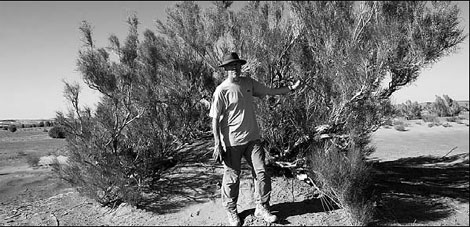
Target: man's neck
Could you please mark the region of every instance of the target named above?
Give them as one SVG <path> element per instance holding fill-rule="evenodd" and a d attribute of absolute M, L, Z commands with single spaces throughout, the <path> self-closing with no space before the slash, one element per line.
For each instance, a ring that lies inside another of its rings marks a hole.
<path fill-rule="evenodd" d="M 240 82 L 241 78 L 239 77 L 234 78 L 236 77 L 229 77 L 231 76 L 227 77 L 227 81 L 230 83 L 234 83 L 238 84 Z"/>

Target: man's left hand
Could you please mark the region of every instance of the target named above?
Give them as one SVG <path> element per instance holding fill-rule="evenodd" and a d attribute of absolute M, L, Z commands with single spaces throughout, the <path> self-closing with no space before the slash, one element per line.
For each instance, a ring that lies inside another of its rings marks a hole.
<path fill-rule="evenodd" d="M 299 80 L 297 80 L 294 84 L 289 86 L 288 88 L 292 91 L 292 90 L 296 90 L 301 84 L 301 81 Z"/>

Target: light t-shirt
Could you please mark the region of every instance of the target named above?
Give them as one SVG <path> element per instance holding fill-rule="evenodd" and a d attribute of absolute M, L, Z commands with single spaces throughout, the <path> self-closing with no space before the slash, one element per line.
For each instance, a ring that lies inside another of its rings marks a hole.
<path fill-rule="evenodd" d="M 214 118 L 217 114 L 221 116 L 220 121 L 221 140 L 224 146 L 234 146 L 243 145 L 249 142 L 260 138 L 260 131 L 256 119 L 254 109 L 253 96 L 258 97 L 264 97 L 270 89 L 250 77 L 240 77 L 239 82 L 233 83 L 227 80 L 221 83 L 216 89 L 213 95 L 213 99 L 209 115 L 210 117 Z"/>

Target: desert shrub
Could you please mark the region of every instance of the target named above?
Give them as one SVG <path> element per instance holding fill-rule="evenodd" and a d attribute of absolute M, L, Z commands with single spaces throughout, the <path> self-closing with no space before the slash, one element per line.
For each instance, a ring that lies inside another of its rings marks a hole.
<path fill-rule="evenodd" d="M 8 126 L 8 130 L 11 132 L 16 132 L 17 130 L 17 126 L 12 124 Z"/>
<path fill-rule="evenodd" d="M 432 127 L 434 126 L 434 123 L 428 123 L 427 126 L 431 128 Z"/>
<path fill-rule="evenodd" d="M 44 127 L 45 125 L 45 124 L 42 120 L 40 123 L 39 121 L 38 127 Z"/>
<path fill-rule="evenodd" d="M 3 131 L 4 130 L 8 130 L 8 126 L 2 126 Z"/>
<path fill-rule="evenodd" d="M 66 132 L 64 127 L 59 125 L 60 126 L 55 126 L 50 129 L 48 133 L 49 136 L 53 138 L 57 138 L 61 139 L 66 138 Z"/>
<path fill-rule="evenodd" d="M 423 121 L 426 122 L 431 122 L 435 123 L 440 122 L 438 117 L 433 115 L 423 115 L 422 118 Z"/>
<path fill-rule="evenodd" d="M 20 127 L 21 128 L 25 128 L 25 124 L 21 124 Z"/>
<path fill-rule="evenodd" d="M 308 160 L 311 162 L 310 175 L 325 195 L 332 200 L 336 207 L 345 209 L 351 217 L 351 220 L 357 223 L 370 223 L 375 211 L 373 204 L 375 199 L 370 190 L 372 185 L 370 174 L 370 165 L 363 161 L 363 153 L 368 153 L 372 148 L 362 147 L 365 145 L 350 145 L 341 149 L 332 144 L 332 142 L 327 140 L 320 140 L 315 144 L 311 144 L 310 149 L 314 152 L 310 152 Z M 328 210 L 334 208 L 331 205 L 326 207 Z"/>
<path fill-rule="evenodd" d="M 403 121 L 398 119 L 394 119 L 393 123 L 394 129 L 396 129 L 398 131 L 406 131 L 406 128 L 405 127 L 409 126 L 408 124 Z"/>
<path fill-rule="evenodd" d="M 457 116 L 451 116 L 453 117 L 448 117 L 447 116 L 446 121 L 451 122 L 456 122 L 460 121 L 460 118 Z"/>
<path fill-rule="evenodd" d="M 409 125 L 409 123 L 404 122 L 407 120 L 399 119 L 393 119 L 393 124 L 392 122 L 393 126 L 400 125 L 402 125 L 408 127 Z"/>
<path fill-rule="evenodd" d="M 65 83 L 65 98 L 73 105 L 73 111 L 66 114 L 58 113 L 55 121 L 64 127 L 67 133 L 68 155 L 68 165 L 56 168 L 60 176 L 79 187 L 80 191 L 104 205 L 111 206 L 124 202 L 139 206 L 145 203 L 146 196 L 158 187 L 158 181 L 167 171 L 167 166 L 175 165 L 175 150 L 184 143 L 195 139 L 210 130 L 210 120 L 208 116 L 208 109 L 199 100 L 211 98 L 215 84 L 208 67 L 198 57 L 197 53 L 189 52 L 185 44 L 178 39 L 166 41 L 149 30 L 145 31 L 143 40 L 139 40 L 137 30 L 138 20 L 133 16 L 128 19 L 129 33 L 122 45 L 116 36 L 110 36 L 111 47 L 109 51 L 117 53 L 120 57 L 119 63 L 111 62 L 106 48 L 98 48 L 93 45 L 91 26 L 85 21 L 80 28 L 85 44 L 79 55 L 78 65 L 86 84 L 104 95 L 93 114 L 89 108 L 78 108 L 78 99 L 80 87 L 76 84 Z"/>
<path fill-rule="evenodd" d="M 386 120 L 385 118 L 383 125 L 386 126 L 393 126 L 393 119 L 391 118 L 387 118 Z"/>
<path fill-rule="evenodd" d="M 151 31 L 145 31 L 143 40 L 138 39 L 136 18 L 129 19 L 129 34 L 123 44 L 113 35 L 110 48 L 99 48 L 94 45 L 89 25 L 85 23 L 81 28 L 85 44 L 79 55 L 79 68 L 87 85 L 104 95 L 96 114 L 92 114 L 90 109 L 78 109 L 78 87 L 68 86 L 66 96 L 75 110 L 66 116 L 58 115 L 58 119 L 71 135 L 68 141 L 72 164 L 67 167 L 72 180 L 106 204 L 138 197 L 140 192 L 149 186 L 148 179 L 153 177 L 149 167 L 174 151 L 173 144 L 198 135 L 198 130 L 211 127 L 206 124 L 207 110 L 197 104 L 201 99 L 209 100 L 216 84 L 221 82 L 222 69 L 217 67 L 223 54 L 233 50 L 249 61 L 242 69 L 244 76 L 250 76 L 271 87 L 283 87 L 298 79 L 303 81 L 303 88 L 282 97 L 255 99 L 265 145 L 273 161 L 304 161 L 313 174 L 318 174 L 317 183 L 322 191 L 347 210 L 356 224 L 366 224 L 371 219 L 369 196 L 365 193 L 369 174 L 364 158 L 374 150 L 365 148 L 369 142 L 366 138 L 381 126 L 391 111 L 390 97 L 394 92 L 416 80 L 421 69 L 431 65 L 463 41 L 465 37 L 458 27 L 457 16 L 458 10 L 449 3 L 398 2 L 361 2 L 358 8 L 352 2 L 250 2 L 239 12 L 230 11 L 231 2 L 214 2 L 214 6 L 202 12 L 195 2 L 185 1 L 166 11 L 170 14 L 165 23 L 157 21 L 156 26 L 161 36 L 157 36 Z M 314 164 L 319 153 L 326 163 L 318 167 Z M 108 50 L 120 57 L 117 62 L 110 62 Z M 323 143 L 318 144 L 317 137 L 331 136 Z M 392 80 L 384 87 L 380 86 L 389 76 Z"/>
<path fill-rule="evenodd" d="M 432 106 L 432 112 L 436 114 L 437 116 L 441 117 L 458 116 L 461 110 L 460 106 L 459 106 L 458 102 L 457 102 L 446 95 L 445 96 L 444 94 L 442 99 L 441 97 L 436 95 L 436 99 Z"/>
<path fill-rule="evenodd" d="M 445 123 L 441 125 L 444 127 L 452 127 L 452 125 L 448 123 Z"/>
<path fill-rule="evenodd" d="M 422 118 L 421 113 L 423 109 L 419 103 L 415 101 L 415 102 L 410 101 L 412 100 L 407 100 L 404 104 L 400 104 L 395 108 L 397 108 L 398 116 L 400 116 L 404 117 L 408 120 L 418 119 Z"/>
<path fill-rule="evenodd" d="M 393 93 L 416 78 L 421 68 L 434 62 L 429 60 L 436 57 L 435 53 L 445 54 L 429 45 L 428 41 L 433 40 L 431 35 L 423 35 L 415 36 L 412 27 L 417 28 L 432 21 L 426 11 L 446 22 L 456 20 L 451 11 L 456 10 L 444 4 L 438 6 L 430 4 L 428 9 L 423 3 L 413 2 L 403 2 L 361 3 L 361 9 L 356 11 L 350 2 L 307 2 L 296 1 L 287 3 L 251 3 L 240 13 L 238 20 L 245 23 L 248 28 L 241 26 L 241 35 L 237 33 L 229 33 L 236 39 L 248 40 L 241 44 L 248 49 L 237 46 L 245 58 L 250 59 L 245 73 L 272 87 L 282 87 L 297 79 L 301 79 L 305 83 L 303 88 L 286 96 L 262 99 L 256 103 L 259 119 L 267 149 L 273 159 L 271 162 L 282 161 L 292 162 L 305 160 L 305 156 L 317 151 L 307 148 L 320 135 L 338 135 L 331 138 L 339 146 L 354 143 L 354 138 L 347 136 L 353 134 L 367 135 L 376 130 L 391 113 L 389 96 Z M 337 199 L 350 192 L 360 194 L 347 187 L 340 188 L 340 184 L 324 184 L 328 177 L 318 179 L 322 190 L 339 192 L 329 194 Z M 355 40 L 354 32 L 358 22 L 359 15 L 375 18 Z M 329 169 L 325 169 L 333 174 L 341 167 L 330 160 Z M 385 78 L 388 73 L 392 81 L 387 86 L 380 88 L 379 83 Z M 308 167 L 315 170 L 314 158 L 308 158 Z M 412 115 L 419 115 L 420 109 L 413 103 Z M 356 151 L 343 149 L 341 154 L 347 157 Z M 354 178 L 343 177 L 343 184 L 351 184 Z M 439 17 L 437 12 L 446 7 L 445 17 Z M 345 208 L 349 200 L 338 200 Z M 372 150 L 360 150 L 363 157 Z M 425 34 L 430 34 L 434 32 L 421 30 Z M 326 130 L 316 130 L 324 126 Z M 383 51 L 389 48 L 394 52 Z"/>
<path fill-rule="evenodd" d="M 394 128 L 398 131 L 407 131 L 405 127 L 405 125 L 401 124 L 397 125 L 395 125 Z"/>
<path fill-rule="evenodd" d="M 46 121 L 45 123 L 45 127 L 51 127 L 52 125 L 53 124 L 49 121 Z"/>
<path fill-rule="evenodd" d="M 29 166 L 33 167 L 37 167 L 39 163 L 40 159 L 40 156 L 36 154 L 29 154 L 27 155 L 26 156 L 26 160 L 29 165 Z"/>

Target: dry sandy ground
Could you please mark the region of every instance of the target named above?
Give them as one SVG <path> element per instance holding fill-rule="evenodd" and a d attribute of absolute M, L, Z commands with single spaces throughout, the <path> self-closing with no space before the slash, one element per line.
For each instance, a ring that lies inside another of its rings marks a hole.
<path fill-rule="evenodd" d="M 39 130 L 35 132 L 31 131 L 12 133 L 0 130 L 0 225 L 178 225 L 226 225 L 226 218 L 221 205 L 218 187 L 221 177 L 222 167 L 202 162 L 196 162 L 177 167 L 170 176 L 161 198 L 157 200 L 146 210 L 140 210 L 125 203 L 114 209 L 99 206 L 95 201 L 79 195 L 77 191 L 57 178 L 49 167 L 30 168 L 24 159 L 28 154 L 39 153 L 43 156 L 53 155 L 65 145 L 64 141 L 52 139 Z M 453 127 L 445 128 L 441 126 L 429 128 L 424 124 L 419 125 L 411 122 L 408 131 L 402 132 L 391 129 L 380 128 L 374 135 L 373 141 L 378 150 L 370 157 L 374 164 L 376 175 L 376 186 L 382 197 L 378 204 L 377 225 L 406 225 L 417 226 L 422 225 L 469 226 L 469 158 L 469 129 L 467 125 L 451 123 Z M 280 217 L 280 221 L 271 225 L 299 226 L 304 225 L 350 225 L 344 211 L 340 209 L 327 209 L 324 200 L 305 197 L 306 192 L 312 192 L 312 188 L 300 181 L 281 177 L 273 177 L 272 211 Z M 245 225 L 270 225 L 253 217 L 254 209 L 252 194 L 253 186 L 247 167 L 244 167 L 238 208 Z M 194 149 L 199 151 L 210 149 L 210 142 L 194 143 Z"/>

